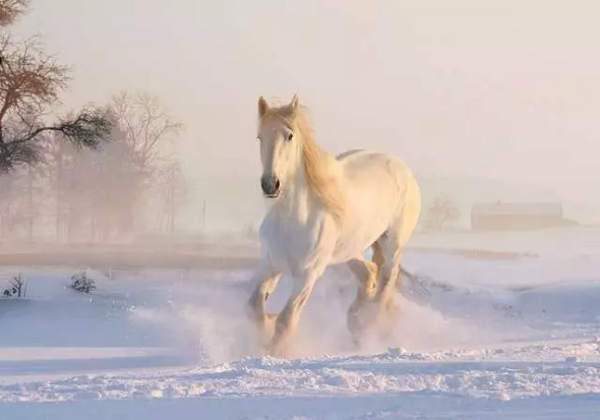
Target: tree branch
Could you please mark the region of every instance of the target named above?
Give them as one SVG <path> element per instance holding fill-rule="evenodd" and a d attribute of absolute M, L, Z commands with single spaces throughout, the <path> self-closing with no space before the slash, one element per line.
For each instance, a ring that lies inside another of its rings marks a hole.
<path fill-rule="evenodd" d="M 49 126 L 40 126 L 9 142 L 0 143 L 0 172 L 7 172 L 20 164 L 32 164 L 39 160 L 37 141 L 43 138 L 43 133 L 54 132 L 59 133 L 73 145 L 77 148 L 97 149 L 103 142 L 109 140 L 109 135 L 112 129 L 112 123 L 105 112 L 98 110 L 84 110 L 73 119 L 60 121 L 58 124 Z"/>
<path fill-rule="evenodd" d="M 27 11 L 29 4 L 29 0 L 0 0 L 0 26 L 6 26 L 14 23 L 16 19 Z"/>

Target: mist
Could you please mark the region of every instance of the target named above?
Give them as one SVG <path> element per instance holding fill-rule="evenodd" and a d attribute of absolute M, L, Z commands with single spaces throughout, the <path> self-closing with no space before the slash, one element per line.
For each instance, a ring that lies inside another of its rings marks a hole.
<path fill-rule="evenodd" d="M 35 0 L 29 13 L 13 28 L 17 34 L 43 33 L 46 48 L 74 69 L 72 84 L 61 97 L 65 110 L 90 102 L 103 103 L 120 90 L 152 92 L 185 127 L 177 142 L 177 152 L 191 191 L 185 206 L 182 230 L 198 230 L 218 226 L 223 230 L 242 230 L 259 220 L 263 209 L 258 182 L 260 167 L 256 137 L 256 101 L 260 95 L 287 103 L 295 92 L 310 110 L 318 141 L 332 154 L 355 148 L 367 148 L 398 155 L 417 173 L 427 202 L 439 193 L 452 196 L 467 215 L 473 202 L 526 199 L 559 201 L 576 218 L 597 223 L 600 198 L 596 191 L 600 173 L 595 113 L 600 95 L 600 61 L 596 53 L 600 30 L 596 24 L 600 7 L 593 1 L 559 2 L 528 1 L 478 2 L 474 1 L 376 2 L 341 1 L 265 2 L 252 3 L 236 0 L 220 2 L 179 1 L 168 6 L 155 0 L 65 1 Z"/>
<path fill-rule="evenodd" d="M 196 418 L 292 419 L 487 418 L 597 418 L 600 389 L 600 148 L 597 113 L 600 108 L 600 2 L 579 0 L 377 0 L 216 0 L 0 0 L 0 418 Z M 330 157 L 353 149 L 367 149 L 399 158 L 407 165 L 380 155 L 349 153 L 336 162 Z M 295 98 L 310 112 L 309 125 Z M 269 105 L 291 103 L 291 107 L 272 110 Z"/>

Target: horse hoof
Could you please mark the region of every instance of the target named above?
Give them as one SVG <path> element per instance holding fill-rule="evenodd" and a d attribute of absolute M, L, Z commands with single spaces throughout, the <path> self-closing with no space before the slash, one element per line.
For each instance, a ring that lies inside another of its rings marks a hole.
<path fill-rule="evenodd" d="M 290 353 L 287 351 L 288 350 L 278 346 L 273 346 L 271 345 L 266 347 L 266 355 L 267 355 L 274 358 L 284 358 L 289 357 Z"/>
<path fill-rule="evenodd" d="M 283 338 L 275 336 L 270 342 L 267 346 L 267 349 L 269 356 L 277 358 L 285 358 L 291 356 L 290 337 Z"/>
<path fill-rule="evenodd" d="M 364 338 L 362 335 L 356 334 L 352 334 L 352 343 L 355 349 L 360 350 L 363 348 L 364 344 Z"/>

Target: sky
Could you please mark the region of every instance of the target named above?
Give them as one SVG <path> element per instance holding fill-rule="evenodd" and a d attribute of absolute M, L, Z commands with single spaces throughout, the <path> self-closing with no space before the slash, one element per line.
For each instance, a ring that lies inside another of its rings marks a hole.
<path fill-rule="evenodd" d="M 600 108 L 600 2 L 593 0 L 412 1 L 306 0 L 224 0 L 212 1 L 190 0 L 32 0 L 32 10 L 13 30 L 19 34 L 42 33 L 48 51 L 57 54 L 60 61 L 73 67 L 73 82 L 63 97 L 66 106 L 78 106 L 90 102 L 102 103 L 121 90 L 146 90 L 159 96 L 170 112 L 186 125 L 180 153 L 190 176 L 227 175 L 259 176 L 260 168 L 255 126 L 258 96 L 289 101 L 295 92 L 310 110 L 318 141 L 333 154 L 359 147 L 396 154 L 420 175 L 494 178 L 533 184 L 552 189 L 565 198 L 600 203 L 600 144 L 597 113 Z"/>

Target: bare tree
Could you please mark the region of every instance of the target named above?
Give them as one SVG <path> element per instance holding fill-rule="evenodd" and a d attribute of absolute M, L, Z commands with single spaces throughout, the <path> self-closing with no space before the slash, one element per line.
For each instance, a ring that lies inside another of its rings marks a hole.
<path fill-rule="evenodd" d="M 141 92 L 133 94 L 128 92 L 122 92 L 113 97 L 112 107 L 117 116 L 120 127 L 125 133 L 127 141 L 135 153 L 137 164 L 141 172 L 150 177 L 154 176 L 160 166 L 167 163 L 171 152 L 172 140 L 181 132 L 183 125 L 172 118 L 160 103 L 158 97 L 146 92 Z"/>
<path fill-rule="evenodd" d="M 188 192 L 186 181 L 180 163 L 175 160 L 163 167 L 160 172 L 158 185 L 160 189 L 160 196 L 162 204 L 162 210 L 160 214 L 160 219 L 159 224 L 162 230 L 163 224 L 166 225 L 167 232 L 172 236 L 175 232 L 176 220 L 181 206 Z"/>
<path fill-rule="evenodd" d="M 0 34 L 0 173 L 6 173 L 18 165 L 36 163 L 40 157 L 40 142 L 48 138 L 41 135 L 51 131 L 62 133 L 62 137 L 77 147 L 97 148 L 110 131 L 110 124 L 105 115 L 105 110 L 91 108 L 85 109 L 74 115 L 52 122 L 48 122 L 48 116 L 55 111 L 59 103 L 59 94 L 67 86 L 70 79 L 68 67 L 57 63 L 55 57 L 44 53 L 39 36 L 34 36 L 22 41 L 17 41 L 7 32 Z M 8 25 L 27 10 L 29 0 L 0 0 L 0 25 Z"/>
<path fill-rule="evenodd" d="M 127 150 L 130 155 L 135 177 L 135 187 L 132 192 L 139 202 L 144 195 L 147 202 L 151 202 L 158 206 L 160 230 L 166 220 L 167 230 L 173 234 L 175 227 L 177 209 L 182 199 L 183 179 L 179 165 L 174 156 L 174 149 L 175 141 L 184 126 L 172 117 L 161 103 L 157 96 L 146 92 L 131 93 L 124 91 L 114 96 L 111 108 L 117 118 L 119 129 L 124 133 L 127 145 Z M 147 213 L 152 206 L 146 206 Z"/>
<path fill-rule="evenodd" d="M 112 122 L 108 142 L 102 145 L 100 154 L 90 151 L 76 152 L 75 148 L 67 142 L 61 141 L 48 142 L 46 162 L 50 168 L 52 183 L 52 200 L 55 204 L 54 218 L 56 223 L 55 235 L 57 239 L 66 238 L 70 240 L 77 237 L 103 242 L 124 239 L 136 232 L 154 211 L 162 212 L 161 229 L 166 221 L 168 230 L 174 230 L 176 213 L 182 199 L 182 175 L 178 163 L 167 154 L 168 148 L 159 148 L 160 144 L 167 137 L 159 137 L 150 150 L 139 147 L 140 143 L 131 138 L 128 131 L 133 125 L 126 125 L 122 120 L 111 105 L 106 116 Z M 63 134 L 53 133 L 57 138 Z"/>
<path fill-rule="evenodd" d="M 102 153 L 87 150 L 77 151 L 69 142 L 53 141 L 48 149 L 48 155 L 45 159 L 50 169 L 48 179 L 51 183 L 50 188 L 55 206 L 55 235 L 57 240 L 64 238 L 71 240 L 76 238 L 106 241 L 123 237 L 132 231 L 140 202 L 140 178 L 134 163 L 135 159 L 123 133 L 115 121 L 115 114 L 109 111 L 108 118 L 113 121 L 109 141 L 102 145 Z"/>
<path fill-rule="evenodd" d="M 47 189 L 51 196 L 54 203 L 55 235 L 56 242 L 62 239 L 74 240 L 74 235 L 81 235 L 88 217 L 93 206 L 90 202 L 96 190 L 97 185 L 93 185 L 90 180 L 93 176 L 90 172 L 88 162 L 90 158 L 86 152 L 78 152 L 71 143 L 62 141 L 60 132 L 52 133 L 53 140 L 47 143 L 44 159 L 48 172 L 46 178 L 49 184 Z"/>
<path fill-rule="evenodd" d="M 37 35 L 22 41 L 3 29 L 0 35 L 0 235 L 15 237 L 27 232 L 30 239 L 41 230 L 36 225 L 50 216 L 56 220 L 56 240 L 89 234 L 92 239 L 110 240 L 132 233 L 133 226 L 141 221 L 147 206 L 142 206 L 144 195 L 152 189 L 166 188 L 168 199 L 153 193 L 159 199 L 171 208 L 169 222 L 172 230 L 175 222 L 174 208 L 180 193 L 175 184 L 180 174 L 174 165 L 172 145 L 182 126 L 167 113 L 156 96 L 146 93 L 122 93 L 114 97 L 112 102 L 104 108 L 88 107 L 60 118 L 55 116 L 60 104 L 60 94 L 70 83 L 70 69 L 45 52 L 40 39 Z M 30 0 L 0 0 L 0 26 L 10 25 L 27 11 Z M 48 198 L 56 203 L 48 215 Z M 94 153 L 81 148 L 92 150 L 102 149 L 102 153 Z"/>
<path fill-rule="evenodd" d="M 459 209 L 454 202 L 447 198 L 441 197 L 437 197 L 429 208 L 428 208 L 423 221 L 425 227 L 432 230 L 441 230 L 455 223 L 459 219 L 460 215 Z"/>
<path fill-rule="evenodd" d="M 15 22 L 18 17 L 24 14 L 27 10 L 29 6 L 29 0 L 0 0 L 0 26 L 4 26 L 9 25 Z"/>
<path fill-rule="evenodd" d="M 22 171 L 15 171 L 8 176 L 4 176 L 0 177 L 0 238 L 5 239 L 11 239 L 19 225 L 18 213 L 24 182 Z"/>

